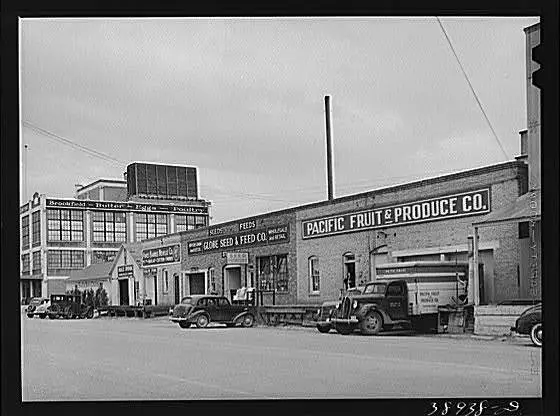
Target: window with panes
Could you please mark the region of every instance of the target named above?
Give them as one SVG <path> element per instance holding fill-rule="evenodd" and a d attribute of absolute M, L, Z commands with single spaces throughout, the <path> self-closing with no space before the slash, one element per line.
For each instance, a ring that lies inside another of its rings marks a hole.
<path fill-rule="evenodd" d="M 106 262 L 111 262 L 115 259 L 117 251 L 100 251 L 94 250 L 92 253 L 91 261 L 93 265 L 94 264 Z"/>
<path fill-rule="evenodd" d="M 195 215 L 185 215 L 175 214 L 176 232 L 179 232 L 203 227 L 207 225 L 205 216 Z"/>
<path fill-rule="evenodd" d="M 21 257 L 22 263 L 21 274 L 28 275 L 30 274 L 30 255 L 28 254 L 23 254 Z"/>
<path fill-rule="evenodd" d="M 126 212 L 116 212 L 92 211 L 93 242 L 126 242 Z"/>
<path fill-rule="evenodd" d="M 310 293 L 318 293 L 320 290 L 320 278 L 319 265 L 319 261 L 318 257 L 313 256 L 309 258 L 309 271 Z"/>
<path fill-rule="evenodd" d="M 149 214 L 137 213 L 136 216 L 136 239 L 139 241 L 150 238 L 162 236 L 168 234 L 167 218 L 167 214 Z"/>
<path fill-rule="evenodd" d="M 259 288 L 261 290 L 275 290 L 278 292 L 288 292 L 288 279 L 287 256 L 286 254 L 282 255 L 278 255 L 263 257 L 257 257 L 257 272 Z"/>
<path fill-rule="evenodd" d="M 33 274 L 37 274 L 41 273 L 41 252 L 39 251 L 34 251 L 32 255 L 32 268 Z"/>
<path fill-rule="evenodd" d="M 23 216 L 22 219 L 21 225 L 22 229 L 22 241 L 21 239 L 22 244 L 22 248 L 29 248 L 30 236 L 29 216 Z"/>
<path fill-rule="evenodd" d="M 40 221 L 40 211 L 37 211 L 32 213 L 32 246 L 36 246 L 41 244 Z"/>
<path fill-rule="evenodd" d="M 83 211 L 79 210 L 55 209 L 47 209 L 47 233 L 48 241 L 84 241 L 84 226 Z"/>
<path fill-rule="evenodd" d="M 81 269 L 85 267 L 84 256 L 84 251 L 78 250 L 49 250 L 47 256 L 47 267 L 48 271 L 59 269 Z"/>

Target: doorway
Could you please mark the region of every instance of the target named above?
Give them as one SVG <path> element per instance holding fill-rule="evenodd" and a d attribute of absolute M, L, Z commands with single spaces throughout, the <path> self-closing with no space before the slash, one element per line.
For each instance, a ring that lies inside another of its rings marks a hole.
<path fill-rule="evenodd" d="M 233 266 L 231 267 L 226 267 L 224 270 L 225 276 L 224 280 L 225 282 L 225 286 L 224 290 L 225 294 L 231 301 L 237 290 L 242 287 L 241 278 L 241 266 Z"/>
<path fill-rule="evenodd" d="M 179 276 L 178 274 L 174 274 L 174 295 L 175 303 L 176 305 L 180 303 L 180 283 Z"/>
<path fill-rule="evenodd" d="M 205 294 L 205 273 L 192 273 L 190 274 L 189 275 L 189 287 L 190 295 L 203 294 Z"/>
<path fill-rule="evenodd" d="M 129 305 L 128 281 L 128 280 L 129 279 L 123 279 L 119 280 L 119 287 L 120 301 L 120 305 Z"/>
<path fill-rule="evenodd" d="M 347 253 L 343 256 L 344 266 L 344 275 L 343 279 L 344 279 L 343 283 L 345 288 L 351 288 L 356 286 L 355 260 L 355 255 L 351 253 Z"/>

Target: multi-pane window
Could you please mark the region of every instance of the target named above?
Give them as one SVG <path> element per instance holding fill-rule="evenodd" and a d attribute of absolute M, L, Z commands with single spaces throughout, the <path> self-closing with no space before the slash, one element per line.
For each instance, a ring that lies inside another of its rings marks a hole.
<path fill-rule="evenodd" d="M 179 232 L 203 227 L 207 225 L 205 216 L 195 215 L 185 215 L 175 214 L 176 232 Z"/>
<path fill-rule="evenodd" d="M 136 215 L 136 237 L 137 241 L 139 241 L 150 238 L 162 236 L 168 234 L 167 218 L 167 214 L 145 214 L 141 213 Z"/>
<path fill-rule="evenodd" d="M 23 216 L 22 219 L 21 228 L 22 226 L 22 248 L 28 248 L 29 246 L 29 236 L 30 238 L 29 230 L 30 232 L 29 225 L 29 216 Z"/>
<path fill-rule="evenodd" d="M 274 289 L 279 292 L 288 292 L 288 278 L 287 255 L 275 255 L 277 256 L 257 257 L 257 270 L 259 289 L 264 290 L 272 290 Z"/>
<path fill-rule="evenodd" d="M 33 274 L 37 274 L 41 273 L 41 251 L 34 251 L 32 255 L 32 268 Z"/>
<path fill-rule="evenodd" d="M 22 263 L 21 274 L 28 275 L 30 272 L 30 255 L 28 254 L 23 254 L 21 257 Z"/>
<path fill-rule="evenodd" d="M 114 212 L 92 211 L 93 235 L 93 242 L 126 242 L 126 212 Z"/>
<path fill-rule="evenodd" d="M 310 293 L 318 293 L 320 290 L 320 280 L 319 263 L 319 258 L 314 256 L 309 258 L 309 271 Z"/>
<path fill-rule="evenodd" d="M 47 230 L 48 241 L 83 241 L 83 212 L 79 210 L 55 209 L 47 209 L 48 232 Z"/>
<path fill-rule="evenodd" d="M 41 241 L 40 228 L 40 211 L 37 211 L 32 213 L 32 245 L 35 246 L 40 245 Z"/>
<path fill-rule="evenodd" d="M 115 259 L 117 251 L 100 251 L 94 250 L 92 253 L 92 257 L 91 261 L 93 265 L 94 264 L 106 262 L 111 262 Z"/>
<path fill-rule="evenodd" d="M 163 270 L 162 272 L 163 288 L 163 292 L 166 293 L 167 293 L 169 289 L 168 270 Z"/>
<path fill-rule="evenodd" d="M 85 266 L 84 257 L 84 251 L 76 250 L 49 250 L 47 257 L 47 270 L 62 269 L 80 269 Z"/>

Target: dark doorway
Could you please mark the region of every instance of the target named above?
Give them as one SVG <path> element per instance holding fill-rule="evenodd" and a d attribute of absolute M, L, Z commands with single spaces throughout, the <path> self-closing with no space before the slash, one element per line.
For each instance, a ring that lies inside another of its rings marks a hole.
<path fill-rule="evenodd" d="M 119 285 L 120 301 L 120 305 L 129 305 L 128 281 L 128 280 L 129 279 L 121 279 L 123 280 L 119 280 Z"/>
<path fill-rule="evenodd" d="M 154 274 L 154 305 L 156 305 L 158 304 L 157 299 L 158 299 L 157 286 L 157 274 Z"/>
<path fill-rule="evenodd" d="M 190 293 L 191 295 L 200 294 L 205 294 L 205 287 L 204 280 L 205 276 L 204 273 L 195 273 L 189 275 L 189 283 Z"/>
<path fill-rule="evenodd" d="M 174 293 L 175 303 L 176 305 L 180 303 L 180 290 L 179 277 L 176 273 L 174 276 Z"/>

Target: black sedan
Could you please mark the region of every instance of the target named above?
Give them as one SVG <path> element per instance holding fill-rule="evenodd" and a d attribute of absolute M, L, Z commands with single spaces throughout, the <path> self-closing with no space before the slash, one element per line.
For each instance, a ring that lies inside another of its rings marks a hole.
<path fill-rule="evenodd" d="M 238 324 L 244 327 L 252 327 L 254 323 L 254 313 L 250 307 L 241 305 L 232 305 L 226 297 L 213 295 L 192 295 L 182 299 L 180 304 L 176 305 L 170 318 L 171 321 L 179 324 L 181 328 L 188 328 L 193 324 L 200 328 L 204 328 L 211 322 L 223 323 L 227 326 L 234 326 Z"/>
<path fill-rule="evenodd" d="M 529 335 L 533 344 L 539 347 L 542 347 L 542 303 L 541 303 L 529 308 L 522 313 L 516 321 L 515 326 L 510 329 L 513 331 L 525 335 Z"/>

